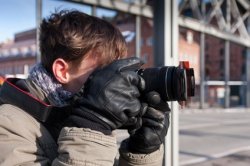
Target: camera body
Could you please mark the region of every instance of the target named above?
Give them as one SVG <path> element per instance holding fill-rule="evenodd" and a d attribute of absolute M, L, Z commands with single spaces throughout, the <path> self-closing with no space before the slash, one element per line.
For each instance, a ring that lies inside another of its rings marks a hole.
<path fill-rule="evenodd" d="M 182 61 L 178 67 L 172 66 L 167 66 L 152 68 L 141 69 L 137 71 L 137 75 L 138 73 L 145 81 L 146 86 L 142 93 L 147 94 L 148 92 L 155 91 L 159 93 L 163 101 L 186 101 L 189 97 L 194 96 L 195 92 L 195 79 L 194 72 L 193 68 L 189 68 L 189 62 L 187 61 Z"/>

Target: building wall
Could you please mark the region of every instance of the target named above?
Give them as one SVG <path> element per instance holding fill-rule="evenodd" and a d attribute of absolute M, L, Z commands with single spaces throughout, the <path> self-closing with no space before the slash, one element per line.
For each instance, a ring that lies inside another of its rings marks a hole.
<path fill-rule="evenodd" d="M 33 57 L 24 58 L 20 57 L 21 58 L 10 58 L 3 60 L 5 61 L 0 60 L 0 72 L 2 75 L 6 75 L 11 74 L 11 75 L 22 74 L 27 74 L 25 70 L 30 69 L 35 63 L 35 58 Z M 24 68 L 27 67 L 27 69 Z"/>
<path fill-rule="evenodd" d="M 8 75 L 27 74 L 28 70 L 36 63 L 36 29 L 26 31 L 15 34 L 14 40 L 13 41 L 9 41 L 6 43 L 2 43 L 0 46 L 0 74 L 4 75 Z"/>
<path fill-rule="evenodd" d="M 35 28 L 33 29 L 22 32 L 17 33 L 16 32 L 14 41 L 17 42 L 21 42 L 27 40 L 31 40 L 36 39 L 36 30 Z"/>

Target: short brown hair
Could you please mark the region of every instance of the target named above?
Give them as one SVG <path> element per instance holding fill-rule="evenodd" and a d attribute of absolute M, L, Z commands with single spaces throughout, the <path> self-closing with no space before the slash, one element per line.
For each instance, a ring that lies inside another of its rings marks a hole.
<path fill-rule="evenodd" d="M 75 10 L 71 11 L 67 10 L 62 10 L 62 11 L 53 13 L 49 18 L 43 20 L 40 27 L 40 43 L 41 59 L 42 63 L 47 70 L 51 72 L 52 65 L 55 59 L 61 58 L 67 61 L 78 61 L 83 58 L 89 52 L 94 49 L 99 53 L 100 57 L 98 57 L 101 66 L 103 66 L 111 62 L 116 59 L 127 56 L 127 46 L 125 40 L 122 35 L 120 31 L 110 23 L 106 21 L 96 17 L 91 16 L 81 12 Z"/>

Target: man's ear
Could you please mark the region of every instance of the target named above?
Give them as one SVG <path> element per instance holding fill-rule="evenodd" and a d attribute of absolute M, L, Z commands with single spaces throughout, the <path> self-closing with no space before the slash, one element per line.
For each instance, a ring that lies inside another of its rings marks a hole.
<path fill-rule="evenodd" d="M 52 68 L 54 76 L 60 83 L 65 84 L 69 82 L 69 64 L 64 60 L 60 58 L 56 59 L 53 63 Z"/>

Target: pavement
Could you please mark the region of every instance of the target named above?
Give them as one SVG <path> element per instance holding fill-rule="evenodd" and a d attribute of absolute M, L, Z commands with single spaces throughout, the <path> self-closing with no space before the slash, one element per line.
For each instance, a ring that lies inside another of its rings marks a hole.
<path fill-rule="evenodd" d="M 216 159 L 212 159 L 205 162 L 202 162 L 194 164 L 186 165 L 187 166 L 250 166 L 250 150 L 246 151 L 244 151 L 237 153 L 233 154 L 220 158 Z"/>
<path fill-rule="evenodd" d="M 212 154 L 208 155 L 204 155 L 204 152 L 200 154 L 200 158 L 195 159 L 188 164 L 188 163 L 184 164 L 180 164 L 180 165 L 185 166 L 250 166 L 250 144 L 246 144 L 246 146 L 244 147 L 232 148 L 231 150 L 227 150 L 223 153 Z M 229 109 L 212 109 L 214 110 L 209 109 L 199 110 L 200 109 L 195 110 L 193 109 L 189 110 L 185 110 L 180 114 L 184 115 L 184 117 L 189 114 L 194 115 L 197 113 L 199 114 L 200 113 L 204 115 L 211 113 L 211 110 L 214 113 L 226 115 L 233 115 L 229 117 L 235 117 L 233 118 L 228 118 L 226 122 L 224 122 L 224 125 L 234 125 L 239 126 L 238 130 L 242 129 L 243 127 L 241 126 L 249 127 L 249 116 L 250 109 L 248 108 L 231 108 Z M 247 141 L 249 138 L 247 134 L 246 133 L 245 137 L 240 137 L 243 139 L 235 140 L 233 141 L 242 142 Z M 229 136 L 233 136 L 235 137 L 247 132 L 247 130 L 242 130 L 239 134 L 232 132 L 236 135 L 226 135 Z M 220 146 L 219 144 L 225 144 L 221 141 L 220 143 L 214 146 Z M 180 128 L 184 128 L 185 130 L 185 125 L 181 125 Z M 234 144 L 233 142 L 229 143 L 230 142 L 225 143 L 226 144 Z M 210 125 L 203 124 L 204 127 Z M 222 126 L 216 126 L 216 128 L 220 128 Z M 227 128 L 222 128 L 223 130 L 222 131 L 226 129 Z M 247 116 L 244 119 L 243 116 Z M 216 140 L 219 137 L 215 137 Z M 225 142 L 228 140 L 224 140 Z M 242 114 L 242 116 L 239 115 Z"/>

